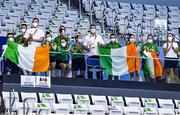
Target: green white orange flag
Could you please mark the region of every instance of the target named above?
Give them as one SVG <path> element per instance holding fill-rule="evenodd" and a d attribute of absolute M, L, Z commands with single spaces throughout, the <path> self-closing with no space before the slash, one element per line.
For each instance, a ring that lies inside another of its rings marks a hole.
<path fill-rule="evenodd" d="M 45 46 L 41 46 L 35 47 L 30 45 L 27 47 L 25 47 L 12 41 L 8 40 L 7 43 L 7 48 L 4 50 L 3 55 L 8 59 L 14 63 L 21 68 L 32 72 L 44 72 L 48 70 L 49 64 L 49 48 L 48 44 L 44 45 Z"/>
<path fill-rule="evenodd" d="M 103 48 L 105 47 L 99 47 L 98 51 L 100 55 L 107 55 L 105 56 L 100 56 L 100 63 L 103 68 L 106 68 L 105 72 L 111 75 L 119 75 L 117 76 L 125 75 L 132 72 L 136 71 L 140 71 L 140 59 L 136 57 L 138 57 L 138 51 L 135 45 L 136 44 L 132 44 L 125 46 L 125 47 L 113 49 Z"/>

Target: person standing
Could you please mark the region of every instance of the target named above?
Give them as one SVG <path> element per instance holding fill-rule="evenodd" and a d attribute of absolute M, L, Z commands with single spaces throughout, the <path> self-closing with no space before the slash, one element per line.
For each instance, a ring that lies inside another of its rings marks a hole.
<path fill-rule="evenodd" d="M 87 60 L 89 59 L 90 60 L 95 60 L 99 61 L 98 48 L 98 46 L 103 46 L 105 44 L 103 39 L 101 35 L 100 37 L 100 35 L 96 33 L 96 26 L 95 24 L 91 24 L 90 27 L 90 34 L 89 34 L 85 37 L 84 42 L 83 44 L 85 49 L 88 51 L 88 55 Z M 93 77 L 93 73 L 89 71 L 88 71 L 88 78 L 92 79 Z M 99 71 L 97 74 L 97 79 L 102 79 L 102 76 L 100 75 L 102 75 Z M 91 67 L 90 67 L 87 69 L 90 70 Z"/>
<path fill-rule="evenodd" d="M 117 43 L 116 39 L 116 35 L 112 33 L 111 35 L 110 33 L 110 42 L 109 43 L 105 45 L 105 47 L 111 49 L 119 48 L 122 46 L 118 43 Z M 114 80 L 119 80 L 119 76 L 115 75 L 114 78 Z M 110 80 L 112 80 L 113 75 L 109 75 L 108 78 Z"/>
<path fill-rule="evenodd" d="M 167 36 L 167 40 L 165 44 L 163 46 L 165 57 L 164 69 L 164 73 L 166 81 L 167 83 L 169 78 L 169 77 L 171 73 L 171 68 L 173 71 L 174 77 L 173 77 L 176 82 L 180 81 L 179 80 L 178 71 L 178 49 L 179 51 L 178 43 L 176 42 L 172 33 L 169 33 Z"/>

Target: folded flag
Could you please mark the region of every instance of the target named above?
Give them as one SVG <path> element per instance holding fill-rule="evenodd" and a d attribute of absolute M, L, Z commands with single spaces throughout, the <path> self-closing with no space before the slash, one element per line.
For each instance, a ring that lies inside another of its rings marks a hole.
<path fill-rule="evenodd" d="M 149 52 L 145 50 L 144 51 L 143 53 L 147 58 L 145 62 L 143 70 L 145 74 L 152 75 L 150 76 L 154 78 L 155 77 L 161 77 L 162 75 L 163 69 L 162 64 L 160 60 L 159 58 L 158 60 L 158 57 L 157 52 L 156 54 L 153 50 L 149 50 Z"/>
<path fill-rule="evenodd" d="M 49 48 L 48 44 L 47 44 L 43 46 L 39 46 L 37 47 L 29 45 L 28 47 L 25 47 L 12 41 L 8 40 L 7 43 L 7 48 L 4 50 L 3 55 L 8 59 L 14 63 L 21 68 L 32 72 L 44 72 L 48 70 L 49 64 Z"/>
<path fill-rule="evenodd" d="M 134 43 L 131 44 L 121 48 L 111 49 L 106 48 L 102 47 L 99 47 L 98 51 L 100 55 L 109 55 L 107 56 L 100 56 L 100 63 L 103 68 L 106 68 L 105 72 L 108 74 L 113 75 L 119 75 L 119 76 L 128 74 L 129 73 L 136 71 L 140 71 L 140 59 L 136 57 L 138 57 L 138 51 Z"/>

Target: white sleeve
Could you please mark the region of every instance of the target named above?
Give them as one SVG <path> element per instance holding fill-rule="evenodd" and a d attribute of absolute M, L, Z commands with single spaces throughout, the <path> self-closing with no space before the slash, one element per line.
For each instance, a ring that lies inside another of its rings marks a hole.
<path fill-rule="evenodd" d="M 24 35 L 23 37 L 27 39 L 29 38 L 30 34 L 30 29 L 27 29 L 27 30 Z"/>
<path fill-rule="evenodd" d="M 40 29 L 39 32 L 38 38 L 44 38 L 45 34 L 43 30 Z"/>
<path fill-rule="evenodd" d="M 83 46 L 87 46 L 88 44 L 88 36 L 86 36 L 84 40 Z"/>
<path fill-rule="evenodd" d="M 163 47 L 164 49 L 167 48 L 167 43 L 164 43 Z"/>
<path fill-rule="evenodd" d="M 106 44 L 105 43 L 102 37 L 100 35 L 100 41 L 98 41 L 102 44 Z"/>

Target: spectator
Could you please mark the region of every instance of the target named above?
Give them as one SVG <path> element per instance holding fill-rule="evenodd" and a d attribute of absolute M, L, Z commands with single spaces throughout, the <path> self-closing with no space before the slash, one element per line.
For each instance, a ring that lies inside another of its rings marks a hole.
<path fill-rule="evenodd" d="M 112 49 L 110 48 L 116 49 L 114 48 L 119 48 L 122 46 L 120 44 L 116 42 L 116 35 L 115 34 L 111 34 L 110 37 L 110 41 L 108 44 L 107 43 L 105 47 L 108 48 Z M 111 80 L 112 80 L 113 75 L 109 75 L 108 79 Z M 117 80 L 119 79 L 119 76 L 114 76 L 114 79 Z"/>
<path fill-rule="evenodd" d="M 66 29 L 64 26 L 60 26 L 59 29 L 59 36 L 57 36 L 54 40 L 54 44 L 55 42 L 58 47 L 61 43 L 61 39 L 64 38 L 65 38 L 68 44 L 69 44 L 70 40 L 70 37 L 68 37 L 65 35 Z"/>
<path fill-rule="evenodd" d="M 134 75 L 137 75 L 138 77 L 138 81 L 142 81 L 142 77 L 141 77 L 140 73 L 139 69 L 140 71 L 140 67 L 136 66 L 141 64 L 137 64 L 135 63 L 140 63 L 140 59 L 138 57 L 138 45 L 135 40 L 135 36 L 132 34 L 130 34 L 128 40 L 127 45 L 134 45 L 135 48 L 136 46 L 137 51 L 137 55 L 133 55 L 134 57 L 133 61 L 134 60 L 135 67 L 135 71 L 130 73 L 130 80 L 133 81 L 135 80 Z"/>
<path fill-rule="evenodd" d="M 57 48 L 56 44 L 52 41 L 52 36 L 50 32 L 46 32 L 45 37 L 45 41 L 49 42 L 50 50 L 50 65 L 49 70 L 52 71 L 47 74 L 50 76 L 56 77 L 55 76 L 55 71 L 54 71 L 56 63 L 56 55 L 57 54 L 53 53 L 56 49 Z"/>
<path fill-rule="evenodd" d="M 40 46 L 43 40 L 44 36 L 44 31 L 43 30 L 38 28 L 39 23 L 39 19 L 37 18 L 33 18 L 32 23 L 32 27 L 28 29 L 27 30 L 24 35 L 25 41 L 28 41 L 30 45 L 37 47 L 35 46 Z"/>
<path fill-rule="evenodd" d="M 65 77 L 63 78 L 67 77 L 68 74 L 70 70 L 69 57 L 69 56 L 68 52 L 70 48 L 68 44 L 67 43 L 67 39 L 64 37 L 62 37 L 60 42 L 61 42 L 59 46 L 57 44 L 56 52 L 58 52 L 58 54 L 56 56 L 56 68 L 58 68 L 62 69 L 62 77 Z"/>
<path fill-rule="evenodd" d="M 173 69 L 174 79 L 177 83 L 179 81 L 178 72 L 178 48 L 179 50 L 178 44 L 175 40 L 172 33 L 169 33 L 167 36 L 167 40 L 165 44 L 163 45 L 165 57 L 164 69 L 164 73 L 166 81 L 167 83 L 169 78 L 169 77 L 171 73 L 171 69 Z"/>
<path fill-rule="evenodd" d="M 82 39 L 80 35 L 76 35 L 78 36 L 75 36 L 75 44 L 71 47 L 71 51 L 72 53 L 76 53 L 77 54 L 72 54 L 72 76 L 74 79 L 77 75 L 77 71 L 80 70 L 80 77 L 84 78 L 85 77 L 85 73 L 86 67 L 85 58 L 83 52 L 84 54 L 84 48 L 82 44 L 81 43 Z"/>
<path fill-rule="evenodd" d="M 24 37 L 23 37 L 25 33 L 27 30 L 27 24 L 23 23 L 21 25 L 21 31 L 22 33 L 16 37 L 15 42 L 21 44 L 26 47 L 29 45 L 27 44 L 29 43 L 25 42 Z"/>
<path fill-rule="evenodd" d="M 160 61 L 157 59 L 153 59 L 151 56 L 151 58 L 149 57 L 152 53 L 156 55 L 158 58 L 159 54 L 159 50 L 157 45 L 153 43 L 154 37 L 153 39 L 153 35 L 149 34 L 147 37 L 147 43 L 143 44 L 141 48 L 141 55 L 145 57 L 146 58 L 142 60 L 142 66 L 145 77 L 145 80 L 149 82 L 150 81 L 159 81 L 161 77 L 160 75 L 162 75 L 162 74 L 161 70 L 156 76 L 155 73 L 156 73 L 155 70 L 157 70 L 159 67 L 159 70 L 163 69 L 161 68 L 162 66 L 163 65 L 159 64 Z M 158 64 L 160 65 L 158 66 L 154 66 L 154 64 L 152 65 L 152 63 L 150 63 L 150 60 L 156 61 L 159 61 Z M 155 69 L 150 68 L 152 67 L 153 65 L 153 68 Z"/>
<path fill-rule="evenodd" d="M 98 46 L 102 46 L 104 45 L 104 41 L 102 37 L 96 33 L 96 26 L 95 24 L 91 24 L 90 27 L 90 34 L 89 34 L 86 36 L 83 44 L 85 49 L 88 51 L 88 58 L 86 59 L 90 59 L 99 60 L 98 51 Z M 92 78 L 92 72 L 90 72 L 88 71 L 88 78 Z M 97 73 L 97 79 L 103 78 L 100 76 L 100 73 Z M 87 69 L 89 70 L 90 68 Z"/>

